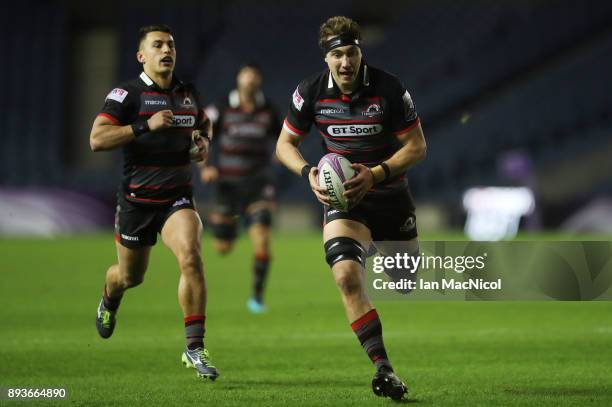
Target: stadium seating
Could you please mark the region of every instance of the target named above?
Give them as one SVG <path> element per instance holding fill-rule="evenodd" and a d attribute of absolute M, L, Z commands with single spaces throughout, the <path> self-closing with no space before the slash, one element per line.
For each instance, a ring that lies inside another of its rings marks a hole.
<path fill-rule="evenodd" d="M 414 96 L 429 142 L 429 158 L 410 173 L 415 195 L 423 200 L 455 200 L 466 186 L 500 182 L 496 158 L 505 151 L 519 149 L 527 151 L 537 167 L 573 154 L 585 154 L 606 142 L 611 128 L 610 95 L 603 83 L 611 71 L 611 40 L 612 3 L 600 1 L 579 3 L 570 0 L 497 2 L 478 0 L 469 3 L 450 1 L 390 1 L 379 5 L 343 0 L 331 3 L 317 0 L 295 7 L 279 7 L 278 2 L 237 0 L 156 4 L 144 9 L 136 4 L 122 4 L 113 18 L 120 44 L 117 80 L 136 76 L 140 68 L 134 63 L 135 27 L 154 22 L 165 22 L 175 29 L 179 54 L 177 71 L 197 84 L 206 103 L 220 99 L 233 86 L 237 65 L 248 60 L 259 63 L 265 73 L 265 90 L 284 115 L 289 96 L 301 78 L 324 67 L 322 56 L 316 45 L 318 25 L 329 16 L 339 14 L 354 16 L 363 24 L 366 34 L 364 49 L 367 61 L 399 75 Z M 96 186 L 107 189 L 116 186 L 116 171 L 83 174 L 65 162 L 70 139 L 65 132 L 69 118 L 66 101 L 69 70 L 72 9 L 69 2 L 27 0 L 10 6 L 10 13 L 3 13 L 3 30 L 10 34 L 9 53 L 12 63 L 0 65 L 11 99 L 0 102 L 3 147 L 0 153 L 0 183 L 7 185 L 70 185 L 76 188 L 89 188 L 92 175 L 97 179 Z M 277 174 L 285 179 L 279 197 L 286 201 L 307 199 L 310 193 L 303 183 L 294 182 L 280 169 Z M 303 145 L 305 155 L 312 162 L 322 154 L 319 136 L 313 133 Z"/>
<path fill-rule="evenodd" d="M 610 95 L 602 84 L 606 74 L 612 70 L 612 61 L 604 56 L 612 53 L 612 36 L 605 36 L 590 46 L 574 54 L 563 61 L 498 94 L 494 99 L 470 112 L 470 120 L 464 123 L 459 120 L 454 120 L 436 130 L 434 136 L 429 138 L 429 158 L 413 173 L 413 186 L 421 192 L 438 198 L 455 196 L 470 185 L 500 181 L 496 171 L 496 158 L 505 151 L 516 149 L 527 151 L 539 167 L 570 156 L 586 153 L 609 141 L 609 136 L 612 125 L 607 109 L 612 101 Z M 443 186 L 433 189 L 428 187 L 435 180 Z"/>
<path fill-rule="evenodd" d="M 61 180 L 63 151 L 64 101 L 66 73 L 67 37 L 66 11 L 61 2 L 21 1 L 10 5 L 3 13 L 2 29 L 7 39 L 5 46 L 5 61 L 2 65 L 1 75 L 6 81 L 0 109 L 1 114 L 0 129 L 2 144 L 0 151 L 0 183 L 6 185 L 35 185 L 56 184 Z"/>

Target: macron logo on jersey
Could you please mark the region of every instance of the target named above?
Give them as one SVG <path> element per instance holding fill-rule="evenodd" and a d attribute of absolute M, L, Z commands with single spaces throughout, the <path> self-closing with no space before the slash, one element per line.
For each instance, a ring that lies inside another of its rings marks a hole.
<path fill-rule="evenodd" d="M 167 102 L 164 100 L 146 100 L 144 101 L 145 105 L 167 105 Z"/>
<path fill-rule="evenodd" d="M 304 103 L 304 99 L 302 97 L 299 92 L 299 86 L 294 92 L 292 96 L 293 103 L 297 110 L 300 111 L 301 111 L 302 108 Z"/>
<path fill-rule="evenodd" d="M 106 98 L 107 100 L 109 99 L 114 100 L 122 104 L 124 100 L 128 94 L 128 91 L 125 90 L 120 88 L 115 88 L 108 94 Z"/>
<path fill-rule="evenodd" d="M 139 237 L 137 236 L 130 236 L 122 233 L 121 236 L 124 240 L 131 241 L 139 241 Z"/>

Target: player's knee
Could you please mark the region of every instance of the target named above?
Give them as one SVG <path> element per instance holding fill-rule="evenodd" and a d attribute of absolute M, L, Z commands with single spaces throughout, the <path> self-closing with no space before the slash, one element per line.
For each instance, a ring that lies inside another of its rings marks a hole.
<path fill-rule="evenodd" d="M 271 259 L 271 254 L 269 250 L 254 250 L 254 254 L 253 252 L 254 258 L 258 261 L 265 262 L 269 262 Z"/>
<path fill-rule="evenodd" d="M 224 255 L 230 252 L 233 248 L 234 241 L 215 239 L 214 243 L 214 247 L 217 252 L 223 255 Z"/>
<path fill-rule="evenodd" d="M 357 240 L 347 237 L 336 237 L 325 242 L 324 247 L 326 256 L 326 260 L 329 266 L 332 267 L 337 263 L 344 260 L 351 260 L 357 263 L 362 267 L 365 267 L 366 252 L 362 245 Z"/>
<path fill-rule="evenodd" d="M 146 263 L 136 262 L 132 262 L 128 261 L 111 267 L 117 267 L 116 272 L 117 279 L 117 283 L 121 285 L 123 289 L 126 289 L 138 286 L 144 281 L 144 277 L 146 270 Z M 111 271 L 109 268 L 109 274 Z"/>
<path fill-rule="evenodd" d="M 200 252 L 198 248 L 190 245 L 187 245 L 178 250 L 177 258 L 181 272 L 184 274 L 200 274 L 202 270 L 202 260 Z"/>
<path fill-rule="evenodd" d="M 249 214 L 247 218 L 247 225 L 261 225 L 267 227 L 271 226 L 272 220 L 272 214 L 269 208 L 264 208 L 255 211 Z"/>
<path fill-rule="evenodd" d="M 252 236 L 253 250 L 255 254 L 269 255 L 270 249 L 270 238 L 266 235 L 261 235 L 257 236 Z"/>
<path fill-rule="evenodd" d="M 359 267 L 356 267 L 355 263 L 351 262 L 341 262 L 334 265 L 333 271 L 336 284 L 341 293 L 346 296 L 352 296 L 360 294 L 362 290 L 360 275 L 361 271 Z"/>
<path fill-rule="evenodd" d="M 123 281 L 122 281 L 124 288 L 132 288 L 137 286 L 141 284 L 144 280 L 144 273 L 139 273 L 137 274 L 128 274 L 123 277 Z"/>
<path fill-rule="evenodd" d="M 234 223 L 212 223 L 212 229 L 213 235 L 217 241 L 221 241 L 228 242 L 218 249 L 217 250 L 221 253 L 223 249 L 227 250 L 225 252 L 229 251 L 232 247 L 233 242 L 237 236 L 237 225 Z"/>

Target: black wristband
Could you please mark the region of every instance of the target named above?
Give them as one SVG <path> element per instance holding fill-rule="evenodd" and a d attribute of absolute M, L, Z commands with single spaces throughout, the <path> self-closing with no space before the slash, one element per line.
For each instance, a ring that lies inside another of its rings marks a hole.
<path fill-rule="evenodd" d="M 133 131 L 135 137 L 138 137 L 143 134 L 146 133 L 150 132 L 150 130 L 147 119 L 144 121 L 131 124 L 131 127 Z"/>
<path fill-rule="evenodd" d="M 385 178 L 382 180 L 384 181 L 388 179 L 391 175 L 391 172 L 389 166 L 384 162 L 383 161 L 380 165 L 383 169 L 385 174 Z"/>
<path fill-rule="evenodd" d="M 307 180 L 309 180 L 309 176 L 312 166 L 308 164 L 307 164 L 303 166 L 301 170 L 301 176 Z"/>

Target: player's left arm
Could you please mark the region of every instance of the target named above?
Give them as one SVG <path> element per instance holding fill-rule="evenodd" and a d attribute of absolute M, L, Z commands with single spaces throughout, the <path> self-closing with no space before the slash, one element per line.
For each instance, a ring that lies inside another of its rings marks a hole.
<path fill-rule="evenodd" d="M 208 104 L 203 110 L 204 115 L 207 117 L 208 133 L 210 137 L 210 141 L 208 146 L 209 152 L 206 162 L 199 165 L 200 175 L 200 180 L 206 184 L 217 182 L 219 177 L 219 173 L 217 165 L 218 159 L 218 148 L 221 132 L 222 124 L 224 120 L 223 108 L 223 104 L 222 102 Z"/>
<path fill-rule="evenodd" d="M 212 124 L 210 119 L 202 107 L 200 94 L 195 87 L 191 86 L 191 90 L 196 102 L 198 113 L 196 120 L 196 124 L 192 133 L 192 147 L 190 151 L 190 158 L 197 163 L 200 168 L 204 167 L 208 159 L 212 137 Z"/>
<path fill-rule="evenodd" d="M 213 146 L 214 125 L 212 120 L 208 116 L 205 111 L 203 113 L 206 118 L 205 122 L 202 125 L 200 131 L 204 131 L 208 134 L 208 138 L 203 138 L 206 142 L 206 159 L 199 162 L 198 161 L 198 165 L 200 173 L 200 177 L 201 181 L 208 184 L 209 183 L 216 182 L 219 176 L 218 170 L 215 166 L 211 164 L 211 150 Z"/>
<path fill-rule="evenodd" d="M 396 175 L 405 173 L 407 169 L 425 158 L 427 148 L 420 121 L 414 102 L 410 94 L 398 79 L 396 77 L 388 82 L 391 85 L 388 91 L 389 99 L 389 105 L 391 113 L 390 120 L 390 129 L 402 146 L 399 150 L 388 159 L 379 165 L 372 168 L 375 183 L 381 182 Z"/>
<path fill-rule="evenodd" d="M 415 127 L 403 133 L 396 135 L 396 137 L 403 146 L 384 162 L 388 167 L 390 172 L 389 177 L 403 173 L 411 167 L 424 159 L 426 155 L 427 147 L 422 128 L 420 122 L 417 121 Z M 382 165 L 377 165 L 371 169 L 374 183 L 380 182 L 387 178 L 385 171 Z"/>
<path fill-rule="evenodd" d="M 358 172 L 355 176 L 344 183 L 346 189 L 344 196 L 348 199 L 350 207 L 354 206 L 361 201 L 370 188 L 375 184 L 383 181 L 397 174 L 403 173 L 412 166 L 425 158 L 426 152 L 426 144 L 421 126 L 418 121 L 415 127 L 407 131 L 396 136 L 403 146 L 384 162 L 387 166 L 390 174 L 386 174 L 382 164 L 369 168 L 361 164 L 354 163 L 350 166 Z"/>

